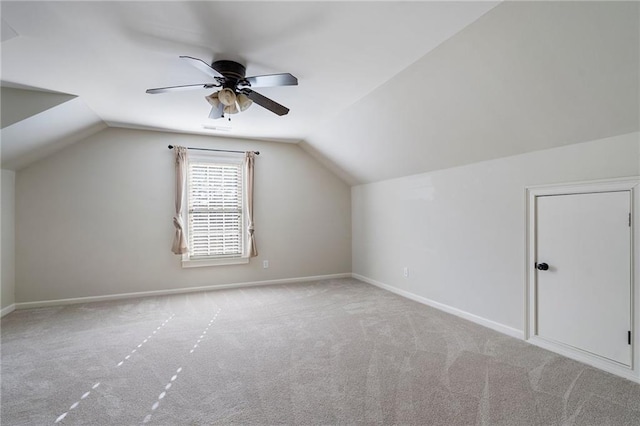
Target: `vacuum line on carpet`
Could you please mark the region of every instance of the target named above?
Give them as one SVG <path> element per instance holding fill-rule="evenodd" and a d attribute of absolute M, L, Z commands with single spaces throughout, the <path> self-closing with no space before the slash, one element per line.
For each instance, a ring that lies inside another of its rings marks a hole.
<path fill-rule="evenodd" d="M 146 338 L 135 348 L 122 360 L 116 365 L 116 367 L 120 367 L 121 366 L 128 360 L 129 360 L 132 355 L 146 343 L 172 319 L 175 315 L 176 314 L 173 314 L 158 327 Z"/>
<path fill-rule="evenodd" d="M 73 403 L 70 407 L 68 411 L 62 414 L 56 419 L 54 423 L 58 423 L 64 419 L 70 411 L 74 409 L 80 404 L 81 400 L 85 399 L 86 398 L 90 395 L 91 391 L 87 391 L 81 396 L 80 400 L 77 401 Z M 91 389 L 94 390 L 100 385 L 100 382 L 98 382 L 93 385 Z"/>
<path fill-rule="evenodd" d="M 173 383 L 178 378 L 178 374 L 182 372 L 183 368 L 180 366 L 172 376 L 169 381 L 165 386 L 163 391 L 159 395 L 157 399 L 154 403 L 151 408 L 151 413 L 147 414 L 143 419 L 142 424 L 146 424 L 150 421 L 152 417 L 152 413 L 158 408 L 162 399 L 164 399 L 167 394 L 167 391 L 172 387 Z M 189 354 L 193 354 L 198 347 L 200 343 L 205 337 L 207 332 L 213 323 L 216 319 L 221 310 L 222 309 L 218 309 L 206 327 L 200 335 L 196 341 Z"/>
<path fill-rule="evenodd" d="M 148 337 L 134 349 L 121 361 L 115 367 L 120 367 L 126 361 L 145 343 L 172 319 L 176 314 L 172 314 L 169 318 L 164 321 L 160 326 L 156 328 L 151 335 L 147 336 Z M 85 399 L 90 395 L 91 391 L 96 389 L 100 385 L 100 381 L 92 386 L 91 390 L 84 393 L 79 400 L 73 403 L 68 410 L 62 414 L 56 419 L 54 423 L 58 423 L 64 419 L 69 413 L 71 411 L 78 407 L 81 401 Z"/>

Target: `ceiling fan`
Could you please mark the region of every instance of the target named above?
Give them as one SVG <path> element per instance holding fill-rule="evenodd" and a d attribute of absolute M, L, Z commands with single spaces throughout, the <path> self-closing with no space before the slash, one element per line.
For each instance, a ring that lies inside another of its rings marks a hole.
<path fill-rule="evenodd" d="M 234 114 L 245 110 L 254 102 L 264 108 L 280 116 L 285 115 L 289 112 L 288 108 L 256 92 L 251 88 L 260 87 L 287 86 L 298 84 L 297 78 L 288 73 L 255 76 L 245 77 L 246 68 L 242 64 L 228 60 L 222 60 L 214 61 L 211 65 L 200 59 L 188 56 L 179 56 L 214 79 L 214 82 L 149 89 L 145 93 L 156 94 L 172 91 L 195 89 L 201 88 L 205 89 L 222 88 L 204 98 L 213 106 L 208 118 L 215 119 L 222 118 L 225 114 Z"/>

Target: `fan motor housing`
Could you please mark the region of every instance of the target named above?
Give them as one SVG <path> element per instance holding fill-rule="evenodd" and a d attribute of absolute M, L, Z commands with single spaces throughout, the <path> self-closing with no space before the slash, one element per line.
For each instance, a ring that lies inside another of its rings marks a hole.
<path fill-rule="evenodd" d="M 217 71 L 224 76 L 228 80 L 232 80 L 228 83 L 232 83 L 231 87 L 235 87 L 237 83 L 245 78 L 246 68 L 241 64 L 234 61 L 226 60 L 219 60 L 212 63 L 211 67 Z"/>

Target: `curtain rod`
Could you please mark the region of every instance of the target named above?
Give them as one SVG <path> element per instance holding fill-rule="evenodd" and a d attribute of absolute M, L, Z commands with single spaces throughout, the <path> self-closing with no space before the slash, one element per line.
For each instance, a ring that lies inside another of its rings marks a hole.
<path fill-rule="evenodd" d="M 212 151 L 220 152 L 241 153 L 246 153 L 246 151 L 229 150 L 215 149 L 209 149 L 199 148 L 187 147 L 187 149 L 191 150 Z M 260 151 L 253 151 L 256 155 L 260 155 Z M 174 148 L 174 146 L 172 145 L 168 145 L 169 150 Z"/>

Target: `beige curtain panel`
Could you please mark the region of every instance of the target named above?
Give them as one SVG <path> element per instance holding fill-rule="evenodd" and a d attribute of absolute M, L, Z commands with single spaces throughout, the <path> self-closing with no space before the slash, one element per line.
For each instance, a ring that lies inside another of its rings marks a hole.
<path fill-rule="evenodd" d="M 175 215 L 173 218 L 173 222 L 175 229 L 175 234 L 172 246 L 172 252 L 180 255 L 188 252 L 188 247 L 184 231 L 183 215 L 184 203 L 184 192 L 186 184 L 187 160 L 187 148 L 180 146 L 174 146 L 175 160 L 175 174 L 176 180 L 175 203 Z"/>
<path fill-rule="evenodd" d="M 254 171 L 255 153 L 251 151 L 245 153 L 245 160 L 244 164 L 245 170 L 245 174 L 247 181 L 247 201 L 248 241 L 249 246 L 248 255 L 249 258 L 258 256 L 258 254 L 254 232 L 253 201 Z"/>

